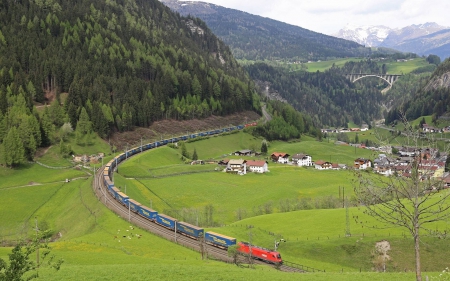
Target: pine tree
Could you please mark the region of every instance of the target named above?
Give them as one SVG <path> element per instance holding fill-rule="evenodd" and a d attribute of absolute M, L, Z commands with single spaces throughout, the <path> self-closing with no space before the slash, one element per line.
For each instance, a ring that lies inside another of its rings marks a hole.
<path fill-rule="evenodd" d="M 190 158 L 189 156 L 189 152 L 188 154 L 186 146 L 184 142 L 182 142 L 181 149 L 182 156 L 186 158 Z"/>
<path fill-rule="evenodd" d="M 12 127 L 9 131 L 4 140 L 5 160 L 6 165 L 12 167 L 16 166 L 22 162 L 24 158 L 25 150 L 23 146 L 23 142 L 20 139 L 19 133 L 15 127 Z"/>
<path fill-rule="evenodd" d="M 261 153 L 266 154 L 268 151 L 267 143 L 266 140 L 263 140 L 262 142 L 261 149 Z"/>
<path fill-rule="evenodd" d="M 194 149 L 192 157 L 192 160 L 198 160 L 198 156 L 195 147 Z"/>

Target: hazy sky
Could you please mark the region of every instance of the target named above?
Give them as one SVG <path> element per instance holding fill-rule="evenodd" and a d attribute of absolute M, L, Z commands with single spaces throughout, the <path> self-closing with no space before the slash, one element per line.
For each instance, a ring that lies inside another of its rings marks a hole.
<path fill-rule="evenodd" d="M 207 2 L 230 8 L 236 9 L 257 15 L 274 19 L 326 34 L 332 34 L 336 32 L 347 24 L 358 25 L 384 25 L 393 28 L 399 28 L 414 24 L 420 24 L 428 22 L 435 22 L 441 25 L 450 27 L 450 0 L 444 0 L 327 0 L 202 0 L 202 2 Z"/>

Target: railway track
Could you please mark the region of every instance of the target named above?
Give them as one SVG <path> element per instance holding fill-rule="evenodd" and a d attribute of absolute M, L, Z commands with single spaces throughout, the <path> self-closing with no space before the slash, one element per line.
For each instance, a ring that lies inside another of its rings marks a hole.
<path fill-rule="evenodd" d="M 133 224 L 154 234 L 173 242 L 199 252 L 203 251 L 208 257 L 212 257 L 217 260 L 232 263 L 233 261 L 232 257 L 229 257 L 227 250 L 221 249 L 210 245 L 203 242 L 175 232 L 172 230 L 164 227 L 144 218 L 141 216 L 133 212 L 128 208 L 121 204 L 109 194 L 103 180 L 103 171 L 104 167 L 101 168 L 94 173 L 94 179 L 93 190 L 99 200 L 108 208 L 119 216 Z M 257 264 L 275 267 L 279 269 L 280 271 L 305 273 L 306 271 L 302 269 L 285 265 L 276 266 L 270 265 L 265 262 L 258 260 L 252 260 L 252 263 Z M 240 256 L 239 261 L 244 264 L 248 262 L 248 257 Z"/>

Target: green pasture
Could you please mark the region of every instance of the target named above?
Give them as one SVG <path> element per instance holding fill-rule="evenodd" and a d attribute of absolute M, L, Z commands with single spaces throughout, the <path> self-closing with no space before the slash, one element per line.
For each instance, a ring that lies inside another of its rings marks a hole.
<path fill-rule="evenodd" d="M 41 166 L 37 164 L 23 164 L 18 167 L 14 169 L 0 167 L 0 176 L 2 180 L 0 182 L 0 190 L 5 188 L 18 187 L 28 185 L 45 184 L 65 181 L 65 179 L 70 179 L 80 177 L 84 177 L 89 176 L 86 172 L 82 170 L 70 169 L 49 169 Z"/>
<path fill-rule="evenodd" d="M 162 178 L 154 179 L 126 179 L 116 174 L 114 180 L 116 186 L 120 186 L 123 192 L 126 184 L 128 196 L 146 205 L 152 200 L 153 208 L 161 212 L 168 210 L 192 209 L 202 213 L 205 206 L 211 204 L 214 208 L 214 220 L 220 224 L 236 221 L 236 213 L 239 208 L 248 216 L 256 215 L 254 209 L 270 203 L 273 212 L 279 211 L 280 201 L 288 199 L 325 197 L 332 195 L 339 198 L 339 186 L 349 186 L 352 174 L 347 171 L 321 171 L 310 168 L 295 167 L 285 165 L 269 164 L 270 173 L 262 174 L 250 173 L 244 176 L 234 175 L 221 172 L 202 173 Z"/>
<path fill-rule="evenodd" d="M 345 59 L 339 59 L 316 62 L 314 62 L 306 63 L 307 71 L 310 72 L 317 72 L 315 71 L 323 72 L 329 69 L 333 66 L 333 64 L 338 67 L 342 67 L 345 63 L 353 61 L 357 62 L 363 59 L 361 58 L 347 58 Z M 295 70 L 298 70 L 302 67 L 299 65 L 292 65 L 291 67 Z"/>
<path fill-rule="evenodd" d="M 254 244 L 272 248 L 275 240 L 286 239 L 286 243 L 280 242 L 279 250 L 285 260 L 323 270 L 335 272 L 340 271 L 371 271 L 373 266 L 373 259 L 372 255 L 376 242 L 386 240 L 391 244 L 391 250 L 388 254 L 393 258 L 387 267 L 389 272 L 396 271 L 414 271 L 414 248 L 413 241 L 404 228 L 393 228 L 381 229 L 372 227 L 381 227 L 380 223 L 370 217 L 363 214 L 362 209 L 354 208 L 349 208 L 348 235 L 347 237 L 347 228 L 346 209 L 341 209 L 319 210 L 305 210 L 286 213 L 272 214 L 249 218 L 224 227 L 212 229 L 217 232 L 236 237 L 240 240 L 248 241 L 251 239 Z M 438 271 L 448 266 L 448 260 L 444 258 L 440 260 L 435 258 L 450 250 L 447 240 L 428 237 L 424 231 L 421 244 L 422 254 L 422 267 L 424 271 Z M 448 223 L 439 223 L 442 228 L 448 227 Z"/>
<path fill-rule="evenodd" d="M 381 67 L 382 64 L 386 64 L 387 68 L 387 73 L 390 74 L 407 74 L 420 67 L 424 66 L 429 65 L 425 58 L 415 58 L 413 59 L 406 61 L 408 62 L 398 61 L 400 62 L 394 61 L 385 61 L 387 62 L 382 61 L 378 63 Z"/>
<path fill-rule="evenodd" d="M 333 140 L 329 142 L 326 138 L 321 142 L 313 140 L 308 140 L 290 143 L 276 141 L 270 143 L 269 150 L 269 154 L 276 152 L 285 152 L 291 155 L 291 156 L 298 153 L 305 153 L 311 156 L 313 161 L 321 160 L 336 163 L 345 164 L 349 166 L 353 165 L 355 159 L 362 157 L 363 158 L 371 158 L 372 152 L 369 150 L 357 148 L 346 145 L 336 145 Z"/>

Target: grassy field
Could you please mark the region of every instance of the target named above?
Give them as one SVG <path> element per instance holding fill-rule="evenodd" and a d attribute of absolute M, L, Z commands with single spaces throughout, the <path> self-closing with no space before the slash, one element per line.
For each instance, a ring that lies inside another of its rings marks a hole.
<path fill-rule="evenodd" d="M 406 62 L 399 61 L 401 62 L 393 61 L 383 62 L 379 62 L 380 68 L 383 63 L 385 63 L 387 67 L 387 73 L 390 74 L 407 74 L 420 67 L 421 67 L 425 66 L 429 64 L 426 60 L 425 58 L 414 58 L 416 59 L 409 60 Z"/>
<path fill-rule="evenodd" d="M 258 280 L 263 279 L 290 280 L 410 280 L 414 278 L 414 273 L 372 273 L 372 252 L 375 242 L 385 239 L 391 242 L 392 261 L 388 266 L 388 271 L 411 271 L 412 257 L 411 240 L 402 238 L 403 231 L 397 229 L 375 230 L 356 222 L 355 215 L 362 221 L 361 210 L 349 209 L 351 237 L 344 237 L 346 226 L 345 209 L 309 210 L 253 216 L 256 211 L 268 203 L 272 203 L 272 212 L 279 211 L 281 199 L 339 197 L 339 186 L 345 186 L 350 197 L 351 191 L 350 181 L 353 174 L 345 171 L 325 171 L 274 164 L 269 165 L 270 173 L 265 175 L 249 174 L 245 176 L 229 175 L 219 172 L 208 172 L 214 165 L 191 166 L 183 164 L 179 157 L 180 150 L 162 147 L 132 158 L 120 166 L 114 180 L 131 197 L 158 210 L 178 209 L 182 215 L 191 216 L 204 213 L 204 206 L 210 204 L 214 207 L 214 220 L 218 223 L 227 225 L 213 230 L 249 241 L 249 234 L 255 244 L 272 247 L 274 240 L 283 237 L 288 241 L 280 245 L 280 250 L 285 260 L 327 271 L 327 273 L 301 274 L 282 273 L 264 266 L 259 266 L 255 269 L 242 268 L 209 260 L 203 261 L 197 253 L 136 228 L 132 229 L 129 223 L 113 214 L 96 199 L 92 191 L 92 177 L 64 183 L 64 179 L 88 176 L 84 171 L 71 169 L 53 170 L 36 165 L 25 165 L 16 170 L 0 168 L 0 193 L 5 203 L 0 205 L 0 238 L 10 240 L 20 239 L 31 232 L 35 217 L 42 224 L 62 235 L 58 242 L 52 244 L 54 254 L 66 261 L 58 272 L 42 268 L 40 280 L 164 280 L 175 278 L 179 280 L 216 280 Z M 318 159 L 350 163 L 357 157 L 367 157 L 368 151 L 316 141 L 306 137 L 299 142 L 288 143 L 274 142 L 270 144 L 269 151 L 284 151 L 290 154 L 305 152 Z M 233 151 L 261 144 L 259 140 L 243 133 L 186 144 L 190 152 L 195 148 L 201 158 L 218 158 Z M 448 251 L 447 241 L 424 238 L 423 257 L 424 270 L 438 271 L 444 268 Z M 248 218 L 235 222 L 237 209 L 244 209 Z M 5 257 L 10 252 L 10 248 L 0 248 L 0 257 Z M 174 173 L 195 172 L 187 175 L 173 176 Z M 139 240 L 130 233 L 143 235 Z M 56 157 L 48 162 L 58 164 Z M 163 175 L 169 176 L 162 178 L 148 178 Z M 32 182 L 42 184 L 28 186 Z"/>
<path fill-rule="evenodd" d="M 389 253 L 391 260 L 388 265 L 388 271 L 414 271 L 414 246 L 406 231 L 400 228 L 380 229 L 372 228 L 373 225 L 380 225 L 371 217 L 366 216 L 358 208 L 349 208 L 349 219 L 348 230 L 352 237 L 345 237 L 347 226 L 345 209 L 319 210 L 306 210 L 280 214 L 271 214 L 245 219 L 225 227 L 218 228 L 213 230 L 222 233 L 247 241 L 251 238 L 253 243 L 267 247 L 273 247 L 274 241 L 283 238 L 287 241 L 280 244 L 279 250 L 285 260 L 327 271 L 370 271 L 373 267 L 373 254 L 376 242 L 386 240 L 392 245 Z M 424 236 L 422 240 L 422 264 L 424 271 L 433 270 L 437 271 L 448 266 L 447 259 L 439 260 L 433 258 L 444 249 L 448 249 L 448 243 L 444 240 Z"/>

